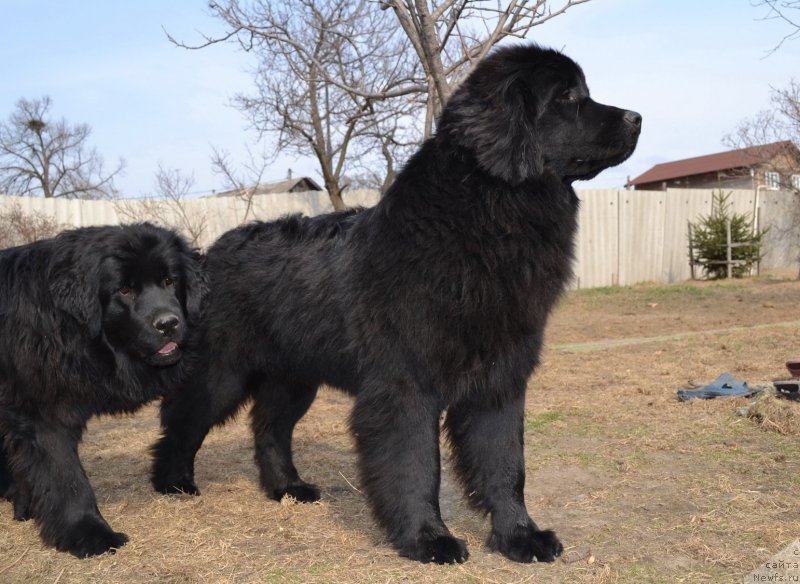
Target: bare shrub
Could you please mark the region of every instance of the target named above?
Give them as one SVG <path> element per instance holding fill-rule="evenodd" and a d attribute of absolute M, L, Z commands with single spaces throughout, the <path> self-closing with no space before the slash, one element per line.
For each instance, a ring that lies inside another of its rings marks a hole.
<path fill-rule="evenodd" d="M 43 239 L 53 237 L 65 227 L 57 222 L 54 217 L 40 212 L 25 212 L 19 203 L 13 203 L 0 210 L 0 249 L 3 249 L 34 242 Z"/>
<path fill-rule="evenodd" d="M 125 222 L 135 222 L 148 221 L 181 232 L 193 246 L 199 246 L 208 226 L 207 217 L 191 207 L 188 196 L 194 184 L 194 176 L 182 174 L 178 169 L 171 169 L 160 164 L 155 179 L 155 193 L 138 200 L 118 200 L 113 203 L 120 218 Z"/>

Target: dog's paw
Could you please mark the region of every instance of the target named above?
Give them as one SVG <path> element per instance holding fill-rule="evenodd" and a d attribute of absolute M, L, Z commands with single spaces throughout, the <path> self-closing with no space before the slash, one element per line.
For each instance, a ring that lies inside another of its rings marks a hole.
<path fill-rule="evenodd" d="M 469 555 L 465 541 L 449 535 L 440 535 L 426 534 L 419 537 L 414 545 L 409 548 L 400 548 L 400 554 L 414 560 L 424 563 L 451 564 L 464 562 L 468 559 Z"/>
<path fill-rule="evenodd" d="M 288 487 L 284 492 L 284 496 L 290 496 L 299 502 L 304 503 L 309 503 L 319 501 L 322 496 L 318 487 L 309 483 L 299 483 Z"/>
<path fill-rule="evenodd" d="M 68 527 L 66 535 L 55 544 L 59 550 L 68 552 L 79 558 L 84 558 L 102 554 L 107 552 L 114 553 L 128 541 L 128 536 L 123 533 L 115 532 L 101 519 L 94 517 L 86 517 L 77 523 Z"/>
<path fill-rule="evenodd" d="M 23 491 L 12 486 L 3 497 L 8 499 L 12 502 L 13 510 L 13 519 L 16 521 L 27 521 L 32 518 L 30 503 L 30 498 Z"/>
<path fill-rule="evenodd" d="M 509 534 L 503 534 L 493 531 L 489 538 L 488 547 L 494 551 L 498 551 L 513 561 L 525 563 L 536 562 L 551 562 L 560 556 L 563 551 L 563 546 L 552 530 L 539 530 L 532 524 L 526 525 L 516 525 Z"/>
<path fill-rule="evenodd" d="M 200 491 L 194 480 L 191 476 L 184 476 L 179 478 L 170 480 L 165 478 L 153 477 L 152 483 L 155 490 L 163 494 L 185 494 L 199 496 Z"/>
<path fill-rule="evenodd" d="M 28 498 L 19 496 L 13 499 L 13 517 L 15 521 L 19 521 L 23 522 L 32 519 Z"/>

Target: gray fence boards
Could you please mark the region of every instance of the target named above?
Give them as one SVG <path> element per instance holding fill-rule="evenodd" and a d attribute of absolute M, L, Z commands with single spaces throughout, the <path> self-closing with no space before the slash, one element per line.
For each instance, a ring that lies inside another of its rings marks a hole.
<path fill-rule="evenodd" d="M 594 190 L 578 192 L 581 199 L 579 219 L 579 231 L 577 240 L 576 255 L 577 260 L 574 270 L 574 287 L 595 287 L 618 285 L 619 272 L 618 265 L 620 237 L 619 228 L 618 192 L 614 190 Z"/>
<path fill-rule="evenodd" d="M 632 284 L 644 281 L 672 282 L 689 279 L 687 223 L 711 212 L 712 190 L 671 189 L 667 191 L 578 190 L 581 201 L 573 286 L 581 288 Z M 180 206 L 137 200 L 103 201 L 61 200 L 0 196 L 0 213 L 7 205 L 18 205 L 23 211 L 43 213 L 52 216 L 64 227 L 109 224 L 147 219 L 173 227 L 182 227 L 182 213 L 197 225 L 195 232 L 198 246 L 207 246 L 226 230 L 253 219 L 269 220 L 291 213 L 314 215 L 333 211 L 326 192 L 257 195 L 250 202 L 233 196 L 183 200 Z M 796 197 L 789 193 L 761 190 L 758 194 L 758 214 L 761 227 L 771 227 L 765 241 L 765 255 L 761 266 L 768 269 L 796 269 L 799 245 L 800 217 Z M 730 203 L 735 212 L 753 213 L 756 194 L 753 190 L 731 191 Z M 346 202 L 350 205 L 371 206 L 379 199 L 378 192 L 362 190 L 347 193 Z"/>
<path fill-rule="evenodd" d="M 665 225 L 665 192 L 626 191 L 618 191 L 619 226 L 620 234 L 619 257 L 619 272 L 618 283 L 622 285 L 639 281 L 658 281 L 661 277 L 663 269 Z"/>

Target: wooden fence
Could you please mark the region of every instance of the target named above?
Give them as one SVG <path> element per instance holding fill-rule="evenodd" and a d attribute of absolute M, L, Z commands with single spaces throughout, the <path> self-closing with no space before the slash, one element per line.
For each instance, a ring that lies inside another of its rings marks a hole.
<path fill-rule="evenodd" d="M 711 212 L 712 190 L 633 191 L 609 190 L 578 190 L 581 204 L 574 287 L 582 288 L 632 284 L 645 281 L 671 282 L 690 279 L 687 224 Z M 138 200 L 103 201 L 61 200 L 0 196 L 0 214 L 11 205 L 18 205 L 23 211 L 47 214 L 65 227 L 120 223 L 147 219 L 192 233 L 187 234 L 198 246 L 207 246 L 223 232 L 243 222 L 255 219 L 270 220 L 292 212 L 313 215 L 332 211 L 330 202 L 325 192 L 258 195 L 249 202 L 233 197 L 188 199 L 176 205 L 168 201 Z M 769 227 L 762 267 L 768 269 L 796 269 L 798 250 L 795 222 L 800 228 L 800 217 L 795 199 L 790 193 L 769 191 L 757 193 L 744 190 L 733 191 L 729 200 L 732 212 L 757 213 L 760 227 Z M 375 191 L 354 191 L 347 194 L 346 202 L 351 205 L 371 206 L 379 199 Z"/>
<path fill-rule="evenodd" d="M 691 276 L 688 249 L 688 223 L 697 221 L 700 216 L 709 214 L 712 209 L 712 190 L 688 189 L 671 189 L 666 191 L 595 190 L 579 191 L 581 210 L 574 286 L 579 288 L 631 284 L 644 281 L 669 282 L 688 280 Z M 796 232 L 800 232 L 800 215 L 795 197 L 790 193 L 775 191 L 759 192 L 757 202 L 755 192 L 748 190 L 730 191 L 730 212 L 755 214 L 760 228 L 770 227 L 764 243 L 765 255 L 761 264 L 764 269 L 783 270 L 796 269 L 798 248 Z"/>

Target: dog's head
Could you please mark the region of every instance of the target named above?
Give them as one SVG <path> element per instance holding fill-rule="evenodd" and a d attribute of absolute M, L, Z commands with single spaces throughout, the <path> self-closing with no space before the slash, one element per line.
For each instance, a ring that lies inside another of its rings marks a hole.
<path fill-rule="evenodd" d="M 592 178 L 604 169 L 619 164 L 633 153 L 641 128 L 641 116 L 635 112 L 600 104 L 591 99 L 583 72 L 575 62 L 559 52 L 529 44 L 498 49 L 477 65 L 450 98 L 441 116 L 438 135 L 471 151 L 486 172 L 511 184 L 516 184 L 547 172 L 552 173 L 565 182 Z"/>
<path fill-rule="evenodd" d="M 116 350 L 154 366 L 173 365 L 181 359 L 181 344 L 186 340 L 187 329 L 198 322 L 202 299 L 207 287 L 200 254 L 188 248 L 184 240 L 173 232 L 146 223 L 119 227 L 88 228 L 65 232 L 56 239 L 56 249 L 49 274 L 50 289 L 57 307 L 68 313 L 82 325 L 90 337 L 103 336 Z"/>

